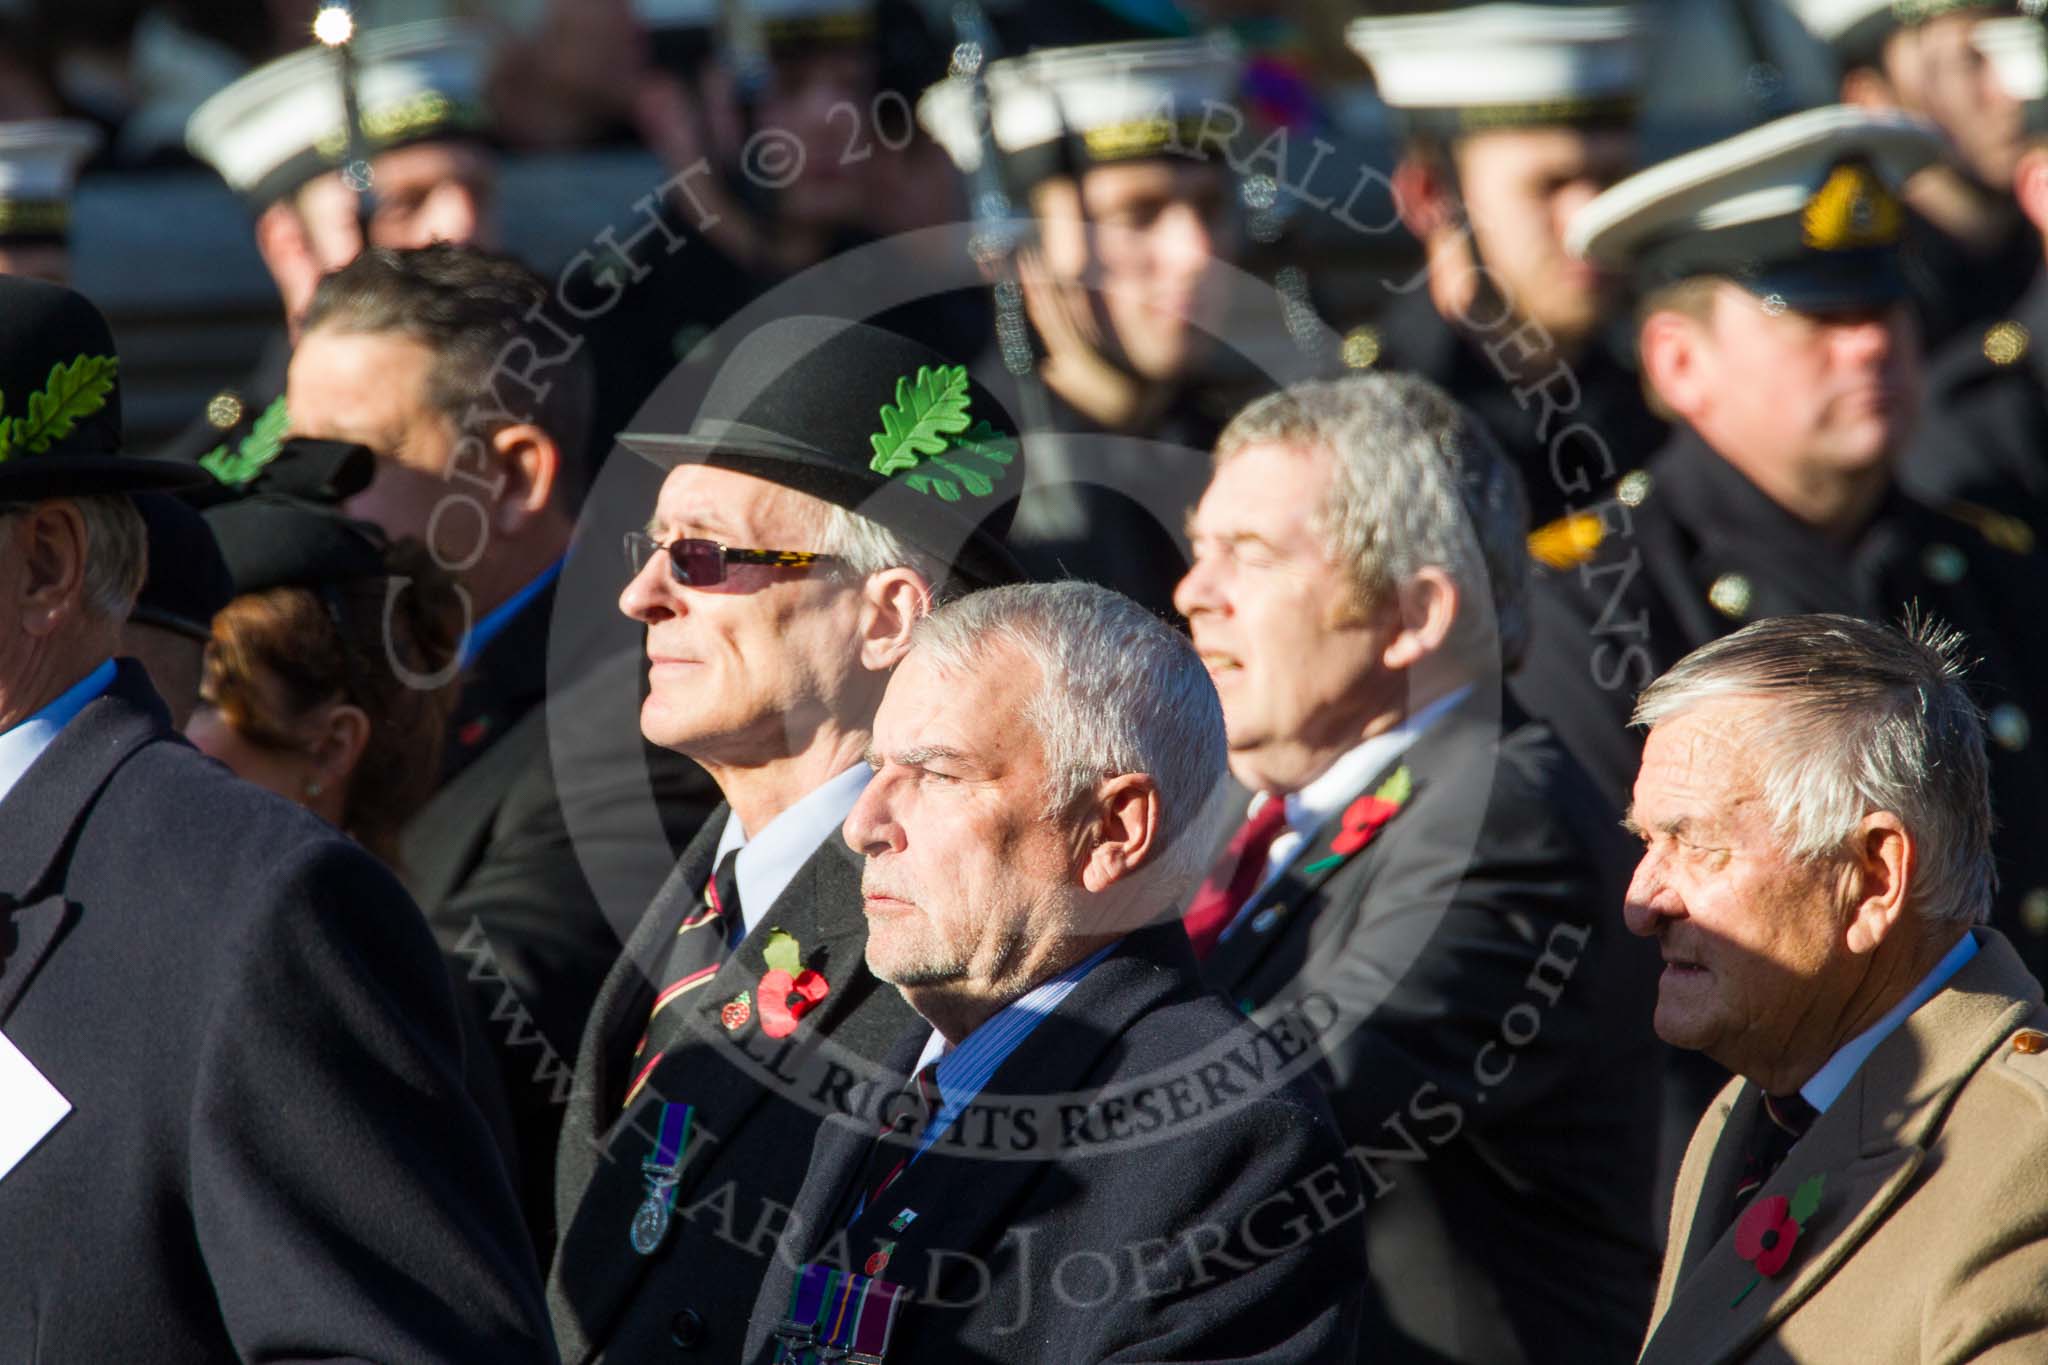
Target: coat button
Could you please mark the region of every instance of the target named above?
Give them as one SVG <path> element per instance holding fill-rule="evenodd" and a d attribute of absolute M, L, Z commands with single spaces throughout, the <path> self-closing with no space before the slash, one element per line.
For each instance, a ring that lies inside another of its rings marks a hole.
<path fill-rule="evenodd" d="M 2038 1054 L 2048 1049 L 2048 1034 L 2033 1030 L 2021 1030 L 2012 1040 L 2013 1050 L 2025 1054 Z"/>
<path fill-rule="evenodd" d="M 673 1344 L 684 1351 L 694 1351 L 703 1345 L 707 1336 L 704 1320 L 695 1310 L 685 1309 L 675 1313 L 671 1320 L 671 1333 Z"/>
<path fill-rule="evenodd" d="M 2036 936 L 2048 936 L 2048 889 L 2034 888 L 2023 897 L 2019 906 L 2019 917 L 2024 930 Z"/>

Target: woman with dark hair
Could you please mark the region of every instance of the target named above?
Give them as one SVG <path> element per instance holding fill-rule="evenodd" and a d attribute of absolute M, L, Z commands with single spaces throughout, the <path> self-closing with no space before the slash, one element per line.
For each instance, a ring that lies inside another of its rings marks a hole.
<path fill-rule="evenodd" d="M 226 504 L 207 512 L 235 580 L 237 596 L 214 618 L 197 709 L 186 732 L 194 744 L 248 780 L 312 809 L 395 867 L 399 830 L 433 792 L 454 689 L 444 685 L 459 647 L 464 613 L 452 580 L 416 540 L 385 545 L 375 529 L 298 500 L 271 494 Z"/>

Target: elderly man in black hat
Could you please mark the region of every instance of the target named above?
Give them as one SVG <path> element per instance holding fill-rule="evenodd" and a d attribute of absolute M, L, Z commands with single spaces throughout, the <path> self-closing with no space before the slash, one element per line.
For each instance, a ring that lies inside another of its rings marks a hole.
<path fill-rule="evenodd" d="M 117 361 L 105 321 L 76 293 L 22 279 L 0 283 L 0 826 L 0 1291 L 0 1360 L 194 1362 L 317 1359 L 545 1361 L 552 1358 L 537 1275 L 491 1135 L 462 1093 L 449 985 L 417 910 L 368 856 L 313 817 L 231 778 L 173 736 L 164 709 L 136 663 L 111 658 L 144 570 L 145 530 L 127 495 L 190 480 L 191 469 L 122 456 Z"/>
<path fill-rule="evenodd" d="M 854 1083 L 917 1018 L 897 994 L 866 971 L 859 861 L 837 834 L 871 774 L 863 759 L 883 690 L 917 623 L 950 587 L 997 584 L 1019 573 L 1002 541 L 1026 470 L 1012 419 L 966 370 L 925 347 L 873 326 L 803 316 L 767 324 L 741 342 L 717 377 L 688 435 L 623 435 L 622 443 L 669 469 L 646 530 L 626 536 L 633 572 L 619 607 L 645 626 L 649 674 L 642 733 L 706 766 L 726 799 L 682 857 L 603 987 L 585 1035 L 561 1143 L 559 1210 L 562 1233 L 549 1298 L 565 1360 L 638 1359 L 676 1351 L 733 1360 L 826 1106 L 814 1091 Z"/>

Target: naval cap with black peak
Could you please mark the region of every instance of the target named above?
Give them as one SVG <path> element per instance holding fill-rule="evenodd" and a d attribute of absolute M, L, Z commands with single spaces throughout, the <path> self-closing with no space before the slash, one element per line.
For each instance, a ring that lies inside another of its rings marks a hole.
<path fill-rule="evenodd" d="M 714 377 L 687 433 L 627 432 L 618 441 L 664 468 L 696 462 L 745 473 L 845 507 L 883 526 L 979 587 L 1017 581 L 1025 576 L 1004 542 L 1027 472 L 1023 444 L 1009 412 L 965 368 L 919 342 L 867 324 L 813 315 L 769 321 L 740 341 Z"/>
<path fill-rule="evenodd" d="M 1859 66 L 1881 66 L 1885 41 L 1894 33 L 1947 15 L 1963 12 L 2012 13 L 2024 8 L 2040 9 L 2038 0 L 1791 0 L 1791 7 L 1808 30 L 1831 48 L 1843 69 Z"/>
<path fill-rule="evenodd" d="M 343 162 L 349 132 L 336 52 L 317 43 L 265 64 L 212 95 L 194 111 L 186 126 L 186 144 L 255 209 L 262 209 Z M 428 20 L 363 31 L 353 42 L 356 96 L 367 150 L 371 155 L 427 140 L 488 138 L 491 126 L 484 90 L 492 47 L 485 28 L 461 21 Z"/>
<path fill-rule="evenodd" d="M 1494 128 L 1550 126 L 1586 127 L 1627 126 L 1635 121 L 1644 81 L 1643 19 L 1635 6 L 1623 4 L 1492 3 L 1460 6 L 1438 12 L 1367 17 L 1354 20 L 1345 31 L 1348 44 L 1372 71 L 1380 99 L 1412 128 L 1445 136 Z"/>
<path fill-rule="evenodd" d="M 1724 276 L 1752 293 L 1807 312 L 1882 307 L 1906 296 L 1901 259 L 1905 214 L 1897 192 L 1907 178 L 1936 159 L 1944 145 L 1931 124 L 1907 114 L 1837 105 L 1794 114 L 1650 167 L 1612 186 L 1578 212 L 1567 227 L 1567 243 L 1574 252 L 1597 265 L 1629 272 L 1645 292 L 1694 277 Z"/>
<path fill-rule="evenodd" d="M 0 123 L 0 245 L 62 244 L 69 237 L 72 195 L 79 168 L 101 145 L 101 136 L 93 125 L 76 120 L 52 119 Z"/>
<path fill-rule="evenodd" d="M 111 333 L 102 315 L 85 297 L 67 288 L 23 277 L 0 275 L 0 504 L 185 487 L 205 483 L 207 476 L 193 464 L 123 455 L 119 363 Z"/>
<path fill-rule="evenodd" d="M 1211 156 L 1242 121 L 1229 108 L 1243 69 L 1242 51 L 1226 33 L 1195 38 L 1136 41 L 1041 49 L 990 63 L 985 74 L 989 126 L 1011 185 L 1021 188 L 1078 169 L 1151 157 L 1197 158 Z M 982 131 L 975 117 L 972 81 L 954 74 L 927 90 L 917 104 L 918 121 L 966 175 L 978 170 L 985 152 Z"/>

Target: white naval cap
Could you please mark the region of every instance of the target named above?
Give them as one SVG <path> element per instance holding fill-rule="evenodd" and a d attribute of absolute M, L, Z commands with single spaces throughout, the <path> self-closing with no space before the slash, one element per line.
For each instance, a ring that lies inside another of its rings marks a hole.
<path fill-rule="evenodd" d="M 1789 0 L 1790 6 L 1812 34 L 1832 47 L 1843 67 L 1878 64 L 1884 41 L 1895 31 L 1961 10 L 2012 11 L 2019 7 L 2013 0 Z"/>
<path fill-rule="evenodd" d="M 94 126 L 77 120 L 48 119 L 0 123 L 0 243 L 60 243 L 68 237 L 72 193 L 79 167 L 101 146 L 101 135 Z"/>
<path fill-rule="evenodd" d="M 1906 179 L 1939 157 L 1944 144 L 1931 123 L 1905 113 L 1835 105 L 1794 114 L 1648 168 L 1614 185 L 1580 210 L 1567 227 L 1567 244 L 1576 254 L 1605 267 L 1631 270 L 1640 288 L 1654 288 L 1694 276 L 1723 275 L 1762 297 L 1777 296 L 1791 307 L 1813 310 L 1868 306 L 1892 301 L 1904 293 L 1898 253 L 1905 213 L 1896 193 Z"/>
<path fill-rule="evenodd" d="M 348 139 L 337 52 L 317 44 L 265 64 L 208 98 L 193 114 L 185 130 L 188 149 L 215 168 L 234 190 L 259 205 L 271 202 L 339 163 Z M 353 42 L 357 97 L 366 144 L 372 153 L 435 138 L 482 135 L 488 128 L 484 86 L 492 48 L 484 28 L 470 23 L 434 20 L 363 31 Z"/>
<path fill-rule="evenodd" d="M 1164 154 L 1195 155 L 1211 133 L 1210 106 L 1228 103 L 1236 93 L 1243 59 L 1235 41 L 1221 33 L 1200 38 L 1138 41 L 1046 48 L 989 63 L 986 72 L 990 127 L 1013 181 L 1028 185 L 1067 166 L 1119 161 Z M 918 120 L 965 174 L 981 165 L 983 142 L 972 113 L 971 80 L 956 73 L 926 91 L 917 105 Z M 1219 117 L 1212 126 L 1217 136 L 1237 121 Z"/>
<path fill-rule="evenodd" d="M 2029 107 L 2029 123 L 2034 122 L 2034 108 L 2048 98 L 2048 24 L 2031 15 L 1984 19 L 1972 31 L 1972 42 L 1990 65 L 1995 79 L 2010 98 Z"/>
<path fill-rule="evenodd" d="M 1355 19 L 1347 28 L 1347 42 L 1372 71 L 1380 99 L 1415 123 L 1468 130 L 1485 127 L 1612 122 L 1632 120 L 1643 84 L 1642 22 L 1634 5 L 1488 3 L 1429 13 Z"/>

